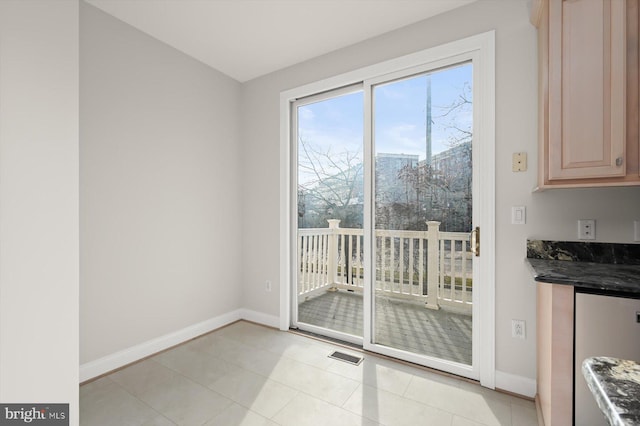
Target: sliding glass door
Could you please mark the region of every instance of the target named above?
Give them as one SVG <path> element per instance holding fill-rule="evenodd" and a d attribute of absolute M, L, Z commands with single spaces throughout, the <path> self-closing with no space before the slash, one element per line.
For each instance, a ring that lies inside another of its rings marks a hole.
<path fill-rule="evenodd" d="M 360 84 L 346 89 L 341 89 L 296 101 L 293 106 L 294 128 L 297 156 L 297 234 L 296 325 L 307 330 L 358 343 L 362 342 L 363 328 L 363 258 L 364 254 L 363 235 L 364 204 L 363 129 L 363 93 Z"/>
<path fill-rule="evenodd" d="M 472 366 L 472 327 L 473 257 L 470 246 L 473 206 L 472 180 L 473 104 L 472 65 L 468 62 L 384 81 L 371 85 L 372 107 L 373 177 L 373 243 L 374 251 L 371 289 L 372 297 L 372 344 L 396 350 L 396 355 L 411 354 L 414 361 L 424 357 Z"/>
<path fill-rule="evenodd" d="M 293 284 L 292 325 L 301 329 L 360 344 L 366 349 L 472 378 L 479 378 L 477 357 L 479 292 L 483 290 L 479 277 L 479 259 L 473 252 L 479 244 L 479 180 L 477 124 L 478 110 L 474 103 L 478 82 L 473 55 L 461 55 L 365 80 L 358 84 L 298 99 L 291 103 L 291 132 L 296 205 L 292 263 Z"/>

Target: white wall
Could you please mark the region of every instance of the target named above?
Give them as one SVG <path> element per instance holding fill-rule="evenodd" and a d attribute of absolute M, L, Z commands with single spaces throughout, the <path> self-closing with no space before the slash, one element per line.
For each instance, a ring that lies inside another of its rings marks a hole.
<path fill-rule="evenodd" d="M 596 218 L 598 241 L 630 241 L 631 218 L 640 216 L 640 189 L 559 190 L 540 194 L 531 194 L 536 184 L 537 136 L 537 63 L 536 30 L 529 22 L 527 0 L 484 0 L 436 17 L 245 83 L 242 88 L 243 158 L 247 174 L 243 184 L 244 206 L 243 211 L 244 235 L 243 258 L 253 260 L 243 271 L 244 307 L 272 315 L 278 315 L 280 282 L 277 244 L 279 240 L 279 153 L 279 132 L 278 99 L 281 91 L 382 61 L 490 30 L 496 29 L 496 347 L 496 386 L 521 393 L 529 393 L 535 384 L 535 286 L 524 262 L 527 237 L 566 240 L 575 240 L 576 220 L 580 218 Z M 529 171 L 522 173 L 511 173 L 511 154 L 520 151 L 529 153 Z M 510 225 L 510 208 L 514 205 L 528 206 L 527 225 Z M 527 320 L 527 339 L 521 340 L 511 339 L 510 322 L 512 318 Z M 274 281 L 274 292 L 265 293 L 263 282 L 267 279 Z"/>
<path fill-rule="evenodd" d="M 70 403 L 72 425 L 77 425 L 78 370 L 78 122 L 78 1 L 0 1 L 0 401 L 4 403 Z"/>
<path fill-rule="evenodd" d="M 81 136 L 80 183 L 81 286 L 80 291 L 80 363 L 84 364 L 228 313 L 241 306 L 241 196 L 241 166 L 238 125 L 240 88 L 239 83 L 87 4 L 82 3 L 80 33 L 80 131 Z"/>

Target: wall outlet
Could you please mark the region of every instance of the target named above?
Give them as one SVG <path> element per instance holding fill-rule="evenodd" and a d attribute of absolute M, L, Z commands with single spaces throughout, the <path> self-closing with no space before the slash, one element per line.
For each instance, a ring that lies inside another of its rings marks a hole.
<path fill-rule="evenodd" d="M 583 219 L 578 221 L 578 239 L 587 240 L 591 240 L 595 239 L 595 220 L 591 219 Z"/>
<path fill-rule="evenodd" d="M 512 325 L 511 323 L 512 333 L 512 337 L 514 338 L 525 339 L 526 335 L 525 325 L 525 321 L 524 320 L 520 320 L 512 319 Z"/>
<path fill-rule="evenodd" d="M 265 283 L 265 290 L 266 292 L 270 292 L 272 291 L 272 287 L 271 282 L 270 280 L 266 280 Z"/>
<path fill-rule="evenodd" d="M 634 223 L 634 241 L 640 241 L 640 220 L 635 220 Z"/>

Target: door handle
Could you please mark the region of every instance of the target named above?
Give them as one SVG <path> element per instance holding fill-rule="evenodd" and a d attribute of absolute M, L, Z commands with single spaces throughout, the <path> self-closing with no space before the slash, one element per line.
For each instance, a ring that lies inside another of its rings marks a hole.
<path fill-rule="evenodd" d="M 471 250 L 474 256 L 479 257 L 480 255 L 480 229 L 479 227 L 475 227 L 475 228 L 471 233 Z"/>

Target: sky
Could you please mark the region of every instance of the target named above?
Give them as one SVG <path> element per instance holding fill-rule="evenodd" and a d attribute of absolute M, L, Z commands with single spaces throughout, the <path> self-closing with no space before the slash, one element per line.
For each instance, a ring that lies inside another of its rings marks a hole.
<path fill-rule="evenodd" d="M 420 161 L 426 158 L 426 120 L 427 76 L 423 74 L 414 77 L 382 84 L 374 87 L 374 134 L 375 154 L 386 153 L 419 155 Z M 362 91 L 336 97 L 298 107 L 298 132 L 300 138 L 322 152 L 330 152 L 332 156 L 347 151 L 363 156 L 363 121 L 364 111 L 363 102 L 364 96 Z M 458 100 L 463 93 L 471 101 L 472 65 L 469 63 L 436 71 L 429 74 L 431 80 L 432 154 L 444 151 L 450 146 L 450 139 L 456 137 L 457 132 L 450 128 L 452 124 L 464 129 L 471 129 L 472 111 L 469 105 L 446 114 L 452 104 Z M 301 181 L 305 180 L 304 173 L 299 177 Z"/>

